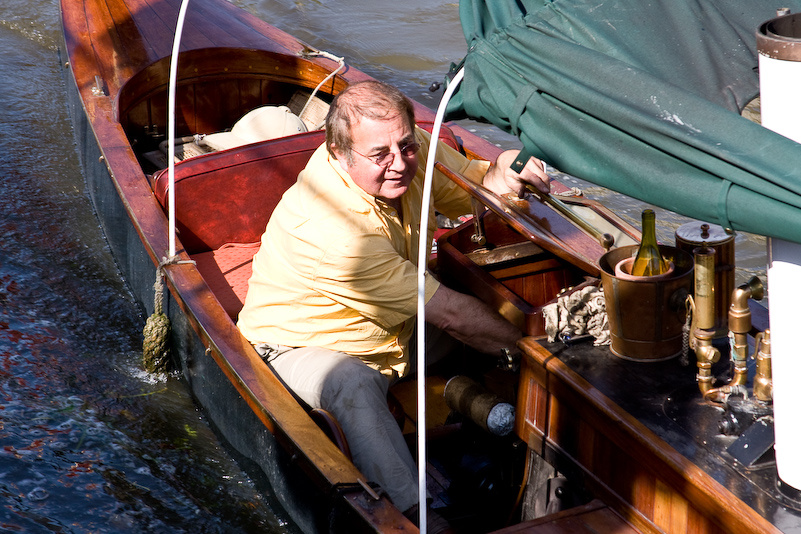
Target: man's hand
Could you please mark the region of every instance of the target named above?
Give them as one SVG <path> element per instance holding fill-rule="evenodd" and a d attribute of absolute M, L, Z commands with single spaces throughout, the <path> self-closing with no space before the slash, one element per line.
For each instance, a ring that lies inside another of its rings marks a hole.
<path fill-rule="evenodd" d="M 495 163 L 488 171 L 483 180 L 483 185 L 498 195 L 513 193 L 522 198 L 528 184 L 542 192 L 547 194 L 550 190 L 550 180 L 545 172 L 543 162 L 533 157 L 529 159 L 522 171 L 518 173 L 510 168 L 519 151 L 515 150 L 509 150 L 500 154 Z"/>

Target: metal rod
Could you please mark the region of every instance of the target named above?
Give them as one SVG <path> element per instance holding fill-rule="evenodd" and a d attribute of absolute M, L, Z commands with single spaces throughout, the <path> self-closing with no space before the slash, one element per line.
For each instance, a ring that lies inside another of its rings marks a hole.
<path fill-rule="evenodd" d="M 572 222 L 599 242 L 604 249 L 608 251 L 614 244 L 615 240 L 611 234 L 602 232 L 593 226 L 592 224 L 581 217 L 572 210 L 563 202 L 552 195 L 543 193 L 528 184 L 526 189 L 533 194 L 540 200 Z"/>

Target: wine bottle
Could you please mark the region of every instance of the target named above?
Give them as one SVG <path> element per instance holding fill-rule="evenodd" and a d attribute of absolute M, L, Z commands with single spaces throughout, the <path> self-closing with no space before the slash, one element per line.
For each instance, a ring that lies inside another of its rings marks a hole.
<path fill-rule="evenodd" d="M 641 243 L 631 270 L 631 274 L 635 276 L 652 276 L 662 274 L 666 272 L 668 267 L 660 252 L 656 239 L 655 224 L 655 212 L 651 209 L 647 209 L 642 212 L 642 238 Z"/>

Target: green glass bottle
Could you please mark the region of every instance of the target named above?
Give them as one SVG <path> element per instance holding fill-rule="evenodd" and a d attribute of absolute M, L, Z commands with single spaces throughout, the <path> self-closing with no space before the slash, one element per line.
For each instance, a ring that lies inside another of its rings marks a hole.
<path fill-rule="evenodd" d="M 635 276 L 653 276 L 665 273 L 668 267 L 659 250 L 656 238 L 655 223 L 655 212 L 651 209 L 647 209 L 642 212 L 642 238 L 641 243 L 631 270 L 631 274 Z"/>

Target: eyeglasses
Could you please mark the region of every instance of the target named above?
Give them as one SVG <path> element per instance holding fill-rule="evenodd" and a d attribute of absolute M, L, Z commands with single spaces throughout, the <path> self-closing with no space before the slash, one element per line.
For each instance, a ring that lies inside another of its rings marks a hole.
<path fill-rule="evenodd" d="M 367 159 L 376 165 L 382 167 L 388 167 L 392 165 L 394 161 L 395 153 L 388 151 L 372 156 L 368 156 L 359 152 L 352 148 L 351 151 Z M 415 142 L 410 142 L 399 148 L 399 151 L 403 157 L 412 157 L 419 151 L 420 147 L 419 143 Z"/>

